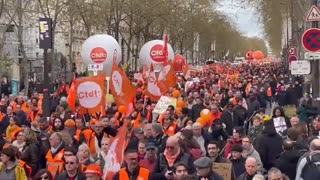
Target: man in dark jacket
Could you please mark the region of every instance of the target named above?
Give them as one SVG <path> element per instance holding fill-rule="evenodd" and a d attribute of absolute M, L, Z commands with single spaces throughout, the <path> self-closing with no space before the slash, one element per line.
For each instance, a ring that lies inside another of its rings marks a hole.
<path fill-rule="evenodd" d="M 220 119 L 221 119 L 222 122 L 226 125 L 226 129 L 229 136 L 231 136 L 233 131 L 233 126 L 234 128 L 233 123 L 234 115 L 233 108 L 233 104 L 229 102 L 226 106 L 226 107 L 222 114 Z"/>
<path fill-rule="evenodd" d="M 245 170 L 246 168 L 245 172 L 238 177 L 237 180 L 252 180 L 253 178 L 257 173 L 257 163 L 256 159 L 252 157 L 248 157 L 246 160 L 245 165 Z"/>
<path fill-rule="evenodd" d="M 274 167 L 278 168 L 281 172 L 285 174 L 291 179 L 295 179 L 296 175 L 296 170 L 297 164 L 300 158 L 304 153 L 304 152 L 297 149 L 294 149 L 294 144 L 293 142 L 289 140 L 285 140 L 283 143 L 283 148 L 284 152 L 282 153 L 281 154 L 279 158 L 275 161 L 274 166 Z"/>
<path fill-rule="evenodd" d="M 200 117 L 200 113 L 204 108 L 205 110 L 205 106 L 203 104 L 203 100 L 199 97 L 197 97 L 196 100 L 196 104 L 194 104 L 189 112 L 189 116 L 193 122 L 197 122 L 195 121 Z"/>
<path fill-rule="evenodd" d="M 273 167 L 273 164 L 276 159 L 280 155 L 283 150 L 282 149 L 282 138 L 275 130 L 273 125 L 273 121 L 269 120 L 264 122 L 264 129 L 261 134 L 257 137 L 256 143 L 256 147 L 255 147 L 261 158 L 261 160 L 265 169 L 268 170 Z"/>
<path fill-rule="evenodd" d="M 232 150 L 231 161 L 235 176 L 237 178 L 242 174 L 245 172 L 245 163 L 246 159 L 242 157 L 243 148 L 242 146 L 238 144 L 234 144 L 232 147 L 231 152 Z"/>
<path fill-rule="evenodd" d="M 223 180 L 223 177 L 218 174 L 214 171 L 212 169 L 213 160 L 208 157 L 202 157 L 198 159 L 193 163 L 197 171 L 197 175 L 195 179 L 199 179 L 199 180 L 203 179 L 212 180 Z"/>

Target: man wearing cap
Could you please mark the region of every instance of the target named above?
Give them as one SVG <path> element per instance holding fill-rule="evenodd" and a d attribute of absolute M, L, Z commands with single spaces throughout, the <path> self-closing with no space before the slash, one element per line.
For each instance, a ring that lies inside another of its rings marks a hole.
<path fill-rule="evenodd" d="M 167 135 L 163 133 L 163 130 L 161 124 L 157 123 L 153 123 L 151 128 L 151 132 L 153 140 L 158 148 L 158 154 L 163 153 L 165 149 L 166 145 L 166 140 L 167 142 L 168 137 Z"/>
<path fill-rule="evenodd" d="M 150 176 L 151 175 L 148 169 L 144 168 L 139 166 L 138 161 L 138 154 L 136 150 L 134 149 L 127 149 L 125 152 L 125 156 L 124 160 L 125 160 L 126 167 L 120 169 L 120 171 L 112 178 L 115 180 L 134 180 L 141 179 L 146 180 L 151 179 Z"/>
<path fill-rule="evenodd" d="M 196 169 L 197 175 L 196 174 L 196 179 L 202 180 L 200 179 L 215 180 L 223 180 L 223 177 L 222 177 L 212 170 L 213 160 L 208 157 L 202 157 L 193 162 Z"/>
<path fill-rule="evenodd" d="M 237 178 L 243 173 L 245 172 L 245 163 L 246 159 L 242 157 L 243 149 L 242 145 L 236 144 L 234 144 L 231 149 L 231 160 L 235 176 Z"/>
<path fill-rule="evenodd" d="M 144 129 L 140 127 L 135 127 L 133 131 L 133 135 L 130 140 L 128 144 L 128 148 L 133 149 L 138 149 L 139 142 L 141 141 L 145 141 L 144 133 Z"/>
<path fill-rule="evenodd" d="M 139 163 L 140 167 L 142 167 L 147 169 L 151 172 L 149 173 L 153 173 L 157 164 L 157 147 L 155 143 L 153 142 L 148 142 L 145 147 L 146 151 L 146 154 L 145 159 L 141 160 Z"/>
<path fill-rule="evenodd" d="M 102 174 L 102 172 L 100 166 L 95 164 L 90 164 L 89 166 L 88 164 L 86 171 L 84 172 L 86 176 L 86 180 L 101 180 Z"/>

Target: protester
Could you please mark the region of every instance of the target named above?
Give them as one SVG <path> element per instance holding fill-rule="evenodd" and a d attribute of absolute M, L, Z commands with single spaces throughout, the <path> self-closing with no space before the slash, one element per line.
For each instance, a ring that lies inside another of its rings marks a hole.
<path fill-rule="evenodd" d="M 193 163 L 196 169 L 197 175 L 196 179 L 200 179 L 198 180 L 205 179 L 210 179 L 219 180 L 223 180 L 223 178 L 214 171 L 212 170 L 212 166 L 213 162 L 210 158 L 206 157 L 201 157 Z"/>
<path fill-rule="evenodd" d="M 57 86 L 57 91 L 50 95 L 50 114 L 46 114 L 42 106 L 45 102 L 42 93 L 32 92 L 29 97 L 9 95 L 0 100 L 0 149 L 3 149 L 2 156 L 14 156 L 14 161 L 3 161 L 1 167 L 6 169 L 8 165 L 15 164 L 16 169 L 24 170 L 14 175 L 25 174 L 28 179 L 90 179 L 94 180 L 109 179 L 139 179 L 138 176 L 147 179 L 198 179 L 205 178 L 226 179 L 226 173 L 221 178 L 218 174 L 229 168 L 231 179 L 259 179 L 258 173 L 267 173 L 263 170 L 270 170 L 268 179 L 285 179 L 284 173 L 291 179 L 311 179 L 317 177 L 318 169 L 312 170 L 309 163 L 319 163 L 317 143 L 319 139 L 320 122 L 315 115 L 320 111 L 313 107 L 309 96 L 302 97 L 300 79 L 287 74 L 281 63 L 257 64 L 253 63 L 234 65 L 223 62 L 205 65 L 200 69 L 189 69 L 187 73 L 182 75 L 171 74 L 170 78 L 158 78 L 155 85 L 159 85 L 161 95 L 174 99 L 167 104 L 159 100 L 160 97 L 153 97 L 148 88 L 149 80 L 146 73 L 137 81 L 133 75 L 127 76 L 135 87 L 126 92 L 129 81 L 123 82 L 126 86 L 119 95 L 111 90 L 107 96 L 101 95 L 102 100 L 97 109 L 84 108 L 76 92 L 72 95 L 78 87 L 65 82 Z M 15 150 L 12 155 L 7 151 L 8 146 Z M 84 77 L 79 77 L 72 82 L 80 82 Z M 176 85 L 170 84 L 173 79 L 177 78 Z M 215 173 L 211 169 L 213 161 L 215 164 Z M 115 177 L 110 173 L 110 169 L 115 170 Z M 121 73 L 122 81 L 126 77 Z M 1 170 L 0 177 L 6 171 Z M 121 95 L 128 95 L 128 100 Z M 217 163 L 227 163 L 222 166 Z M 39 169 L 47 168 L 49 171 Z M 75 103 L 71 101 L 74 97 Z"/>

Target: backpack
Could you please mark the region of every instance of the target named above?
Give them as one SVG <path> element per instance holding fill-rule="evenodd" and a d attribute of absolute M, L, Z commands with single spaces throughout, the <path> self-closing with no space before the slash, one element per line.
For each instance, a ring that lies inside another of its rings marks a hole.
<path fill-rule="evenodd" d="M 320 153 L 316 154 L 306 156 L 306 159 L 307 161 L 302 171 L 301 177 L 305 180 L 318 180 L 320 176 Z M 316 155 L 319 157 L 314 157 Z"/>

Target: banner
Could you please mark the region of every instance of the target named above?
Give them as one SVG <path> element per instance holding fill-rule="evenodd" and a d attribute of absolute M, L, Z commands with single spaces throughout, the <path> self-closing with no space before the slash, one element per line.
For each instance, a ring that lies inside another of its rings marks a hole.
<path fill-rule="evenodd" d="M 101 74 L 101 75 L 90 77 L 84 77 L 80 79 L 77 79 L 75 85 L 76 92 L 79 102 L 81 112 L 88 113 L 93 113 L 100 112 L 101 108 L 101 107 L 105 105 L 105 96 L 106 92 L 105 83 L 106 74 Z"/>

